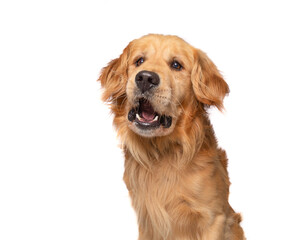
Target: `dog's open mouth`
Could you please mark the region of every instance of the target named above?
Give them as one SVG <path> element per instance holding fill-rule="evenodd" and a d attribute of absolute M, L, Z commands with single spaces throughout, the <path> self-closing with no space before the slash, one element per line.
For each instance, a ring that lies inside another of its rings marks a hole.
<path fill-rule="evenodd" d="M 155 111 L 149 101 L 143 98 L 142 97 L 139 101 L 139 105 L 136 107 L 130 110 L 128 114 L 128 120 L 135 123 L 135 125 L 139 128 L 146 130 L 154 129 L 159 127 L 162 126 L 165 128 L 169 128 L 171 126 L 172 122 L 172 117 L 164 115 L 161 115 L 156 112 Z"/>

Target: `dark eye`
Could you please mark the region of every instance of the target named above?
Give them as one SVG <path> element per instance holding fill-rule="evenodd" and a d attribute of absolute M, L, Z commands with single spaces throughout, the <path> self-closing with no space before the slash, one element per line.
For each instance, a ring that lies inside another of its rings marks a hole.
<path fill-rule="evenodd" d="M 180 63 L 174 60 L 171 64 L 171 68 L 172 68 L 179 71 L 182 70 L 183 67 L 182 66 Z"/>
<path fill-rule="evenodd" d="M 135 62 L 136 66 L 140 66 L 144 61 L 144 58 L 142 57 L 140 58 Z"/>

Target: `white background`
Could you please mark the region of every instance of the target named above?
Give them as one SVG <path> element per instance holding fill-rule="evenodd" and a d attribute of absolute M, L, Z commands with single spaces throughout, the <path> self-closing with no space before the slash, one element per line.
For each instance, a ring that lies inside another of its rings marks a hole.
<path fill-rule="evenodd" d="M 222 114 L 215 110 L 211 110 L 211 117 L 220 145 L 228 152 L 230 178 L 232 183 L 230 201 L 234 209 L 242 213 L 244 219 L 243 226 L 248 239 L 289 239 L 288 229 L 289 199 L 288 139 L 289 134 L 288 95 L 289 68 L 288 64 L 289 48 L 288 26 L 289 16 L 286 1 L 169 1 L 16 1 L 10 0 L 0 2 L 0 191 L 0 240 L 41 239 L 96 239 L 107 240 L 118 239 L 137 240 L 137 228 L 135 216 L 122 178 L 123 170 L 123 156 L 117 145 L 116 135 L 112 127 L 112 119 L 107 108 L 100 100 L 100 87 L 96 81 L 100 71 L 110 60 L 119 56 L 128 42 L 149 33 L 177 34 L 193 45 L 205 51 L 223 73 L 232 91 L 225 101 L 226 112 Z"/>

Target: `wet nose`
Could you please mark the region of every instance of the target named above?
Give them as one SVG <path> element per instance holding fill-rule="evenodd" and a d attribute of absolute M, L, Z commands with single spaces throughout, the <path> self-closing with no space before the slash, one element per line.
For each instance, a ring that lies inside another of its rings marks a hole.
<path fill-rule="evenodd" d="M 154 72 L 148 71 L 141 71 L 136 75 L 135 80 L 137 86 L 141 91 L 143 93 L 159 85 L 160 81 L 159 75 Z"/>

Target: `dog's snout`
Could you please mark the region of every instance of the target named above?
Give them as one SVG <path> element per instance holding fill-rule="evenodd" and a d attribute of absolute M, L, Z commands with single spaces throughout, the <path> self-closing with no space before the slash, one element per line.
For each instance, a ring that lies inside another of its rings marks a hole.
<path fill-rule="evenodd" d="M 143 93 L 149 90 L 154 87 L 158 86 L 160 82 L 160 80 L 159 76 L 155 72 L 147 71 L 140 71 L 136 76 L 135 81 L 137 86 L 141 91 Z"/>

